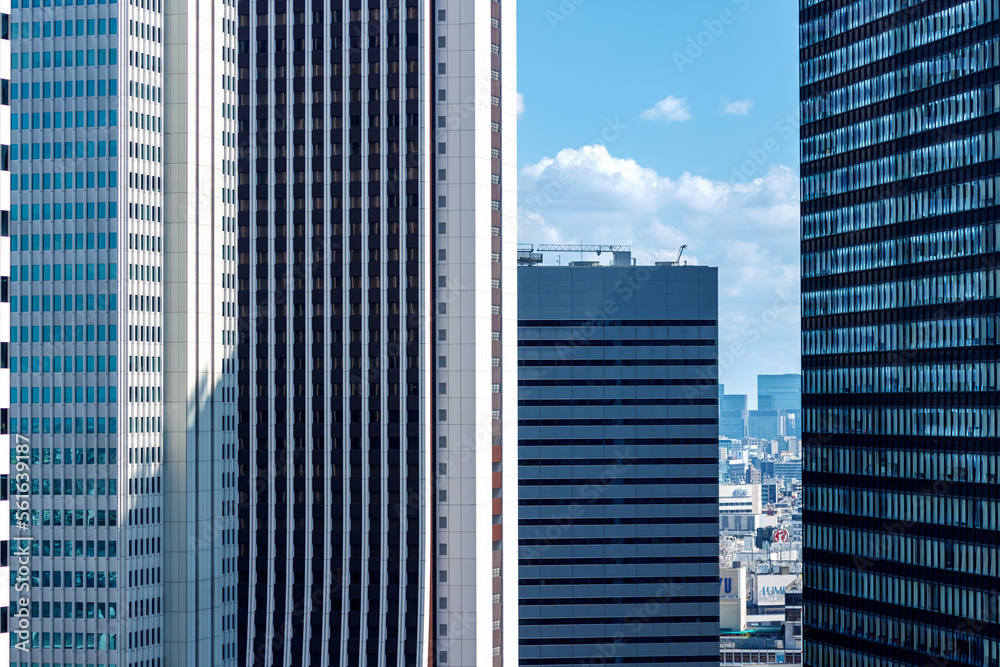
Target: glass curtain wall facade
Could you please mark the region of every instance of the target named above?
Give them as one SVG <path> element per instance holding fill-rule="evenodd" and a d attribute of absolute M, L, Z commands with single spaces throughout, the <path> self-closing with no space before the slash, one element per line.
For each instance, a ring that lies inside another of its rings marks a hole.
<path fill-rule="evenodd" d="M 11 114 L 2 131 L 10 131 L 10 254 L 12 267 L 10 289 L 11 433 L 30 440 L 30 650 L 9 649 L 12 664 L 117 667 L 233 664 L 235 653 L 235 365 L 232 361 L 235 339 L 235 5 L 212 1 L 193 3 L 152 0 L 14 0 L 10 12 Z"/>
<path fill-rule="evenodd" d="M 11 0 L 0 0 L 0 549 L 6 557 L 0 563 L 0 581 L 10 581 L 12 563 L 15 576 L 23 558 L 31 559 L 22 553 L 24 549 L 30 549 L 30 543 L 23 538 L 30 536 L 30 512 L 22 510 L 16 515 L 17 502 L 30 496 L 30 479 L 22 476 L 30 468 L 30 443 L 10 435 L 10 325 L 10 233 L 10 190 L 1 185 L 10 181 L 10 154 L 11 144 L 10 69 L 11 59 L 10 22 Z M 8 646 L 16 642 L 31 642 L 31 627 L 25 627 L 11 616 L 12 592 L 18 598 L 23 591 L 16 591 L 7 586 L 0 586 L 0 615 L 8 621 L 0 627 L 0 646 Z M 9 652 L 0 650 L 0 667 L 10 666 Z"/>
<path fill-rule="evenodd" d="M 768 411 L 775 410 L 779 411 L 778 420 L 778 436 L 799 436 L 801 427 L 801 374 L 783 374 L 781 375 L 758 375 L 758 411 Z"/>
<path fill-rule="evenodd" d="M 747 395 L 730 395 L 722 394 L 720 398 L 720 421 L 719 428 L 720 436 L 736 440 L 741 440 L 747 436 L 748 411 L 747 406 Z"/>
<path fill-rule="evenodd" d="M 804 662 L 808 665 L 1000 665 L 997 592 L 1000 588 L 998 485 L 1000 414 L 997 401 L 998 307 L 997 141 L 1000 104 L 1000 4 L 993 0 L 867 0 L 861 1 L 805 0 L 800 3 L 802 312 L 805 521 Z"/>
<path fill-rule="evenodd" d="M 758 410 L 799 410 L 801 406 L 801 374 L 783 374 L 781 375 L 759 375 L 757 379 L 758 389 Z"/>
<path fill-rule="evenodd" d="M 239 5 L 240 316 L 249 324 L 240 345 L 240 611 L 240 664 L 257 666 L 512 665 L 517 653 L 515 312 L 516 276 L 516 18 L 513 0 L 248 0 Z"/>
<path fill-rule="evenodd" d="M 708 267 L 609 267 L 523 266 L 518 268 L 518 354 L 520 597 L 520 666 L 588 665 L 719 664 L 718 404 L 718 314 L 717 269 Z"/>

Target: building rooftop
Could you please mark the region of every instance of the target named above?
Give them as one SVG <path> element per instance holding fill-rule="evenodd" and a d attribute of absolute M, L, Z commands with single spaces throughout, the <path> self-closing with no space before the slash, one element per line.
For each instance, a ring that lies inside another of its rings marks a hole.
<path fill-rule="evenodd" d="M 548 266 L 567 266 L 572 268 L 613 266 L 624 267 L 636 265 L 629 245 L 581 244 L 542 244 L 518 243 L 518 266 L 536 266 L 544 264 Z M 655 262 L 655 266 L 679 266 L 686 245 L 681 247 L 675 261 L 663 261 Z M 555 253 L 567 253 L 568 257 L 564 260 L 563 255 Z M 584 256 L 596 256 L 596 259 L 589 259 Z M 548 252 L 548 263 L 544 254 Z M 555 256 L 555 265 L 551 262 Z"/>

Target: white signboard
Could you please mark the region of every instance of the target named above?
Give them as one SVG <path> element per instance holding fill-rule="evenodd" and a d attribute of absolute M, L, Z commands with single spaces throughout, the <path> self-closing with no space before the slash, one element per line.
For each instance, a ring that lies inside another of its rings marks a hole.
<path fill-rule="evenodd" d="M 798 575 L 790 574 L 786 575 L 756 575 L 754 578 L 751 601 L 758 606 L 784 606 L 786 587 L 794 581 Z"/>

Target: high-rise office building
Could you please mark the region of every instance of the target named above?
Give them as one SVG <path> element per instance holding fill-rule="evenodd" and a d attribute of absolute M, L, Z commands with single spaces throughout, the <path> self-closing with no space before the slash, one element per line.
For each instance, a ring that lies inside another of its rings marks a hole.
<path fill-rule="evenodd" d="M 220 1 L 190 3 L 156 0 L 13 0 L 10 12 L 10 122 L 0 119 L 5 134 L 10 127 L 11 191 L 10 243 L 12 270 L 10 289 L 11 432 L 30 441 L 30 645 L 27 653 L 11 647 L 11 661 L 23 665 L 166 666 L 235 664 L 236 459 L 235 402 L 235 103 L 236 5 Z"/>
<path fill-rule="evenodd" d="M 718 312 L 717 269 L 697 266 L 632 266 L 616 252 L 616 266 L 521 266 L 518 270 L 518 358 L 520 582 L 520 666 L 527 667 L 558 665 L 718 664 L 719 609 L 718 408 Z"/>
<path fill-rule="evenodd" d="M 998 417 L 997 397 L 997 211 L 1000 9 L 996 0 L 848 2 L 800 2 L 804 469 L 804 660 L 806 665 L 1000 665 L 1000 646 L 996 591 L 1000 588 L 996 494 Z"/>
<path fill-rule="evenodd" d="M 780 375 L 758 375 L 757 379 L 758 389 L 758 410 L 801 410 L 801 374 L 782 374 Z"/>
<path fill-rule="evenodd" d="M 801 423 L 801 374 L 784 374 L 780 375 L 758 375 L 758 411 L 780 411 L 778 416 L 777 431 L 780 436 L 798 436 Z M 765 437 L 752 435 L 750 437 Z"/>
<path fill-rule="evenodd" d="M 784 416 L 783 411 L 777 410 L 753 410 L 748 413 L 747 437 L 762 440 L 771 440 L 776 439 L 784 435 Z"/>
<path fill-rule="evenodd" d="M 728 394 L 720 393 L 720 411 L 719 432 L 720 436 L 736 440 L 740 440 L 747 437 L 748 418 L 747 403 L 747 394 Z"/>
<path fill-rule="evenodd" d="M 0 581 L 11 582 L 11 564 L 16 578 L 19 567 L 26 560 L 30 570 L 30 555 L 24 555 L 24 549 L 30 548 L 30 532 L 30 511 L 18 510 L 19 514 L 12 514 L 12 509 L 17 510 L 17 501 L 30 499 L 30 480 L 17 476 L 30 466 L 30 445 L 22 439 L 10 438 L 10 383 L 9 368 L 11 351 L 10 344 L 10 189 L 0 187 L 0 550 L 6 551 L 0 565 Z M 0 107 L 0 184 L 10 182 L 10 51 L 10 0 L 0 0 Z M 16 600 L 25 591 L 16 589 L 16 582 L 14 587 L 0 586 L 0 615 L 8 621 L 0 628 L 0 646 L 9 646 L 13 643 L 31 642 L 31 619 L 11 617 L 11 593 Z M 9 652 L 0 650 L 0 667 L 10 666 Z"/>
<path fill-rule="evenodd" d="M 240 344 L 240 593 L 240 665 L 304 666 L 512 665 L 517 656 L 516 465 L 516 244 L 516 3 L 455 0 L 343 1 L 251 0 L 239 5 L 239 191 L 240 315 L 249 323 Z"/>

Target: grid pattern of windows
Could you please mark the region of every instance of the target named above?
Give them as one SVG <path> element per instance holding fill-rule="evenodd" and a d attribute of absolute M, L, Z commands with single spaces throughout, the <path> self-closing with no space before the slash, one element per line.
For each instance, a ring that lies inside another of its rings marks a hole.
<path fill-rule="evenodd" d="M 23 500 L 32 491 L 24 478 L 16 475 L 30 469 L 28 458 L 29 444 L 22 438 L 11 437 L 10 432 L 9 396 L 0 394 L 0 516 L 9 518 L 0 548 L 3 552 L 0 562 L 0 581 L 9 582 L 11 575 L 10 563 L 14 563 L 15 574 L 20 564 L 19 559 L 10 557 L 9 545 L 18 538 L 19 551 L 28 547 L 28 540 L 21 539 L 31 535 L 30 514 L 22 511 L 16 514 L 11 511 L 18 506 L 13 501 Z M 0 188 L 0 317 L 9 320 L 11 267 L 10 238 L 10 196 L 6 188 Z M 11 122 L 10 91 L 10 61 L 0 58 L 0 128 Z M 20 641 L 23 646 L 30 643 L 31 635 L 27 631 L 20 634 L 11 633 L 10 606 L 5 602 L 0 608 L 0 646 L 11 646 Z M 11 327 L 0 327 L 0 382 L 8 382 L 11 350 L 10 339 Z M 0 0 L 0 52 L 10 53 L 10 0 Z M 11 146 L 7 143 L 0 143 L 0 179 L 12 180 L 10 169 Z"/>
<path fill-rule="evenodd" d="M 1000 504 L 996 495 L 998 415 L 995 397 L 997 382 L 997 210 L 997 141 L 1000 8 L 994 0 L 801 2 L 802 298 L 805 565 L 804 664 L 900 665 L 940 663 L 1000 666 L 1000 622 L 995 592 L 1000 584 Z"/>
<path fill-rule="evenodd" d="M 420 535 L 426 519 L 421 486 L 425 389 L 429 384 L 424 323 L 431 314 L 421 258 L 428 246 L 430 218 L 422 178 L 429 170 L 424 134 L 427 73 L 418 56 L 418 45 L 427 41 L 424 3 L 376 3 L 369 9 L 348 1 L 311 5 L 251 1 L 240 5 L 239 38 L 249 46 L 238 54 L 240 176 L 240 305 L 251 322 L 238 352 L 246 386 L 240 397 L 240 491 L 244 499 L 240 543 L 257 545 L 243 552 L 241 600 L 248 623 L 240 626 L 239 661 L 243 665 L 415 664 L 420 642 Z"/>
<path fill-rule="evenodd" d="M 0 148 L 0 156 L 11 193 L 10 217 L 1 221 L 17 271 L 0 284 L 3 306 L 10 302 L 12 347 L 1 355 L 11 370 L 9 431 L 29 441 L 24 456 L 31 470 L 30 509 L 26 515 L 32 551 L 31 664 L 80 664 L 127 667 L 193 664 L 178 656 L 165 656 L 168 633 L 174 651 L 202 651 L 194 664 L 228 665 L 235 661 L 235 365 L 231 356 L 235 345 L 235 5 L 227 0 L 197 3 L 172 14 L 180 25 L 198 10 L 212 14 L 214 30 L 199 30 L 197 39 L 221 48 L 222 57 L 199 61 L 224 75 L 189 87 L 183 74 L 193 58 L 167 58 L 163 0 L 13 0 L 9 18 L 4 10 L 3 39 L 10 37 L 10 83 L 0 86 L 4 104 L 10 103 L 11 145 Z M 176 238 L 196 235 L 185 214 L 196 209 L 207 216 L 211 242 L 182 250 Z M 201 154 L 177 150 L 191 135 L 178 120 L 210 108 L 211 122 L 197 127 Z M 165 465 L 170 438 L 195 444 L 196 455 L 173 449 L 173 487 Z M 212 579 L 211 604 L 191 588 L 169 595 L 163 589 Z M 168 163 L 194 164 L 210 152 L 212 166 L 194 179 Z M 171 493 L 200 500 L 200 515 L 166 501 Z M 198 188 L 200 205 L 178 214 L 176 201 Z M 192 368 L 198 391 L 176 391 Z M 197 312 L 195 327 L 176 326 L 178 308 L 182 317 Z M 199 624 L 198 639 L 187 642 L 181 628 Z M 199 360 L 189 364 L 184 344 L 198 348 Z M 185 85 L 184 95 L 167 95 L 168 85 Z M 183 30 L 172 30 L 172 46 L 187 38 Z M 174 195 L 174 215 L 168 217 L 166 192 Z M 176 527 L 175 539 L 167 540 L 164 525 Z M 185 558 L 164 557 L 172 548 Z"/>
<path fill-rule="evenodd" d="M 11 146 L 3 148 L 4 169 L 10 169 L 10 251 L 14 271 L 8 286 L 13 342 L 10 352 L 10 431 L 29 443 L 23 460 L 30 462 L 27 522 L 31 533 L 30 636 L 24 639 L 32 651 L 51 650 L 46 655 L 60 662 L 64 650 L 93 663 L 125 664 L 119 652 L 128 642 L 118 623 L 124 616 L 119 594 L 136 581 L 119 545 L 119 529 L 134 519 L 154 527 L 159 504 L 126 505 L 127 489 L 120 484 L 119 465 L 133 457 L 119 438 L 132 425 L 125 407 L 141 391 L 151 421 L 159 383 L 148 376 L 141 390 L 125 381 L 119 361 L 130 338 L 126 325 L 134 309 L 153 314 L 158 306 L 153 293 L 138 302 L 123 285 L 120 216 L 127 186 L 119 104 L 128 75 L 119 50 L 120 6 L 116 1 L 93 6 L 57 1 L 42 7 L 24 0 L 13 2 L 10 17 L 11 77 L 9 89 Z M 158 598 L 152 578 L 143 580 L 146 596 Z M 24 546 L 15 539 L 9 546 L 12 555 Z M 143 564 L 156 567 L 154 555 Z"/>
<path fill-rule="evenodd" d="M 512 461 L 502 468 L 502 449 L 513 454 L 513 410 L 504 422 L 503 385 L 512 386 L 513 315 L 502 310 L 502 273 L 513 268 L 515 156 L 512 56 L 500 57 L 499 42 L 513 45 L 514 23 L 511 3 L 426 0 L 312 3 L 252 0 L 239 6 L 238 96 L 239 310 L 248 325 L 239 347 L 241 382 L 239 434 L 241 543 L 254 545 L 241 557 L 240 570 L 247 573 L 239 595 L 248 622 L 240 628 L 240 663 L 253 665 L 346 664 L 358 665 L 493 664 L 516 660 L 516 626 L 502 616 L 514 609 L 514 597 L 481 615 L 483 598 L 505 584 L 482 576 L 512 560 L 514 523 L 503 525 L 504 483 L 517 473 Z M 470 257 L 491 257 L 487 272 L 469 261 Z M 490 187 L 490 198 L 469 209 L 483 187 Z M 484 536 L 493 548 L 470 559 Z M 490 155 L 490 172 L 470 168 Z M 496 50 L 484 60 L 488 38 Z"/>
<path fill-rule="evenodd" d="M 659 663 L 718 664 L 718 356 L 717 269 L 707 267 L 520 267 L 518 271 L 519 562 L 520 666 L 600 664 L 613 654 L 615 665 L 645 665 Z M 700 362 L 675 367 L 653 363 L 664 359 Z M 600 367 L 577 367 L 572 361 L 600 359 Z"/>

